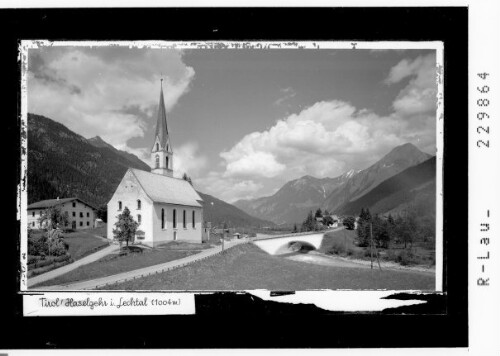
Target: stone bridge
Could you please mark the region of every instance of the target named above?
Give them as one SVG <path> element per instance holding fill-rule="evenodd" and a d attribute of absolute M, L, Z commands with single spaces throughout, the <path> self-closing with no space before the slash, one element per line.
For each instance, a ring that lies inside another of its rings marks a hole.
<path fill-rule="evenodd" d="M 299 233 L 273 236 L 257 237 L 252 239 L 253 243 L 266 252 L 272 255 L 279 254 L 284 248 L 288 247 L 291 243 L 295 242 L 299 242 L 311 245 L 317 250 L 321 245 L 325 232 L 307 232 L 305 233 Z M 338 229 L 328 230 L 327 232 L 336 230 Z"/>

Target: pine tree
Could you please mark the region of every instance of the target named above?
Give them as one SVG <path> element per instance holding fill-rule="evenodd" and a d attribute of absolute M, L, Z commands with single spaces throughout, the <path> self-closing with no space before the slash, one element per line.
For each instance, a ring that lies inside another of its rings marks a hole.
<path fill-rule="evenodd" d="M 302 226 L 302 230 L 305 231 L 313 231 L 315 228 L 315 219 L 313 215 L 312 211 L 310 211 L 306 219 L 303 223 Z"/>
<path fill-rule="evenodd" d="M 130 214 L 129 208 L 125 207 L 122 213 L 117 217 L 118 221 L 115 223 L 116 229 L 113 229 L 114 238 L 121 242 L 124 241 L 126 242 L 126 246 L 128 247 L 129 241 L 133 241 L 134 239 L 138 224 L 133 218 Z"/>
<path fill-rule="evenodd" d="M 323 214 L 321 210 L 321 208 L 318 208 L 315 214 L 315 218 L 321 217 L 320 218 L 324 215 Z"/>

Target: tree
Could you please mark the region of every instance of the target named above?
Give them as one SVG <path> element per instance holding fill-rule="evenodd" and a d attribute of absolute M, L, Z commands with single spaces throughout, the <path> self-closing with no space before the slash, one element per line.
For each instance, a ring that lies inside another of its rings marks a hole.
<path fill-rule="evenodd" d="M 331 216 L 325 216 L 322 221 L 322 223 L 326 226 L 333 225 L 335 221 L 334 220 Z"/>
<path fill-rule="evenodd" d="M 294 224 L 294 227 L 292 232 L 295 233 L 299 232 L 298 231 L 297 226 L 298 225 Z"/>
<path fill-rule="evenodd" d="M 69 217 L 67 212 L 62 213 L 61 207 L 55 206 L 46 209 L 41 215 L 39 219 L 40 226 L 45 226 L 47 231 L 56 229 L 61 228 L 67 226 L 69 221 Z"/>
<path fill-rule="evenodd" d="M 308 232 L 306 231 L 311 231 L 315 230 L 316 223 L 312 211 L 310 211 L 305 221 L 303 222 L 302 227 L 302 231 Z"/>
<path fill-rule="evenodd" d="M 370 224 L 372 219 L 368 208 L 362 208 L 361 211 L 358 222 L 357 233 L 357 242 L 358 246 L 365 247 L 369 245 L 370 241 Z"/>
<path fill-rule="evenodd" d="M 377 215 L 375 215 L 372 220 L 372 227 L 373 239 L 377 247 L 382 248 L 387 248 L 389 244 L 389 239 L 390 241 L 388 230 L 388 222 Z"/>
<path fill-rule="evenodd" d="M 319 218 L 323 217 L 323 214 L 320 208 L 318 208 L 316 212 L 314 217 L 316 218 L 320 217 Z"/>
<path fill-rule="evenodd" d="M 126 242 L 126 246 L 128 247 L 129 241 L 133 241 L 138 225 L 138 224 L 133 218 L 130 214 L 129 208 L 125 207 L 122 213 L 117 216 L 118 220 L 115 224 L 116 228 L 113 231 L 114 238 L 121 242 L 124 241 Z"/>
<path fill-rule="evenodd" d="M 182 177 L 182 179 L 188 182 L 192 185 L 193 185 L 191 178 L 188 176 L 186 172 L 185 171 Z"/>
<path fill-rule="evenodd" d="M 324 215 L 326 216 L 330 215 L 330 213 L 326 208 L 324 211 Z"/>
<path fill-rule="evenodd" d="M 107 205 L 103 204 L 97 209 L 97 213 L 96 214 L 99 219 L 103 220 L 103 222 L 107 223 Z"/>
<path fill-rule="evenodd" d="M 353 230 L 355 226 L 355 218 L 353 216 L 349 216 L 343 219 L 343 224 L 346 228 L 348 230 Z"/>

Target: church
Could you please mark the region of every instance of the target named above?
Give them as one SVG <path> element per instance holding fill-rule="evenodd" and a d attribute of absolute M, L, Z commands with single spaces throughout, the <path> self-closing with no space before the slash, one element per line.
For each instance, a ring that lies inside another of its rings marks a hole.
<path fill-rule="evenodd" d="M 173 177 L 173 152 L 170 141 L 167 125 L 167 120 L 162 87 L 161 85 L 155 136 L 151 151 L 151 160 L 152 168 L 151 172 L 134 169 L 128 169 L 107 206 L 108 221 L 107 226 L 107 235 L 108 239 L 114 240 L 113 231 L 118 215 L 122 213 L 125 206 L 129 209 L 134 220 L 139 223 L 134 242 L 152 246 L 156 246 L 171 241 L 203 242 L 203 200 L 188 181 Z"/>

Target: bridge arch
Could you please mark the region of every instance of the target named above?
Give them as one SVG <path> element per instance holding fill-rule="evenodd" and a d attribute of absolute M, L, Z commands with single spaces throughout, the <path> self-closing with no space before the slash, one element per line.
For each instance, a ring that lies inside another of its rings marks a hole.
<path fill-rule="evenodd" d="M 318 249 L 321 245 L 323 239 L 324 233 L 314 233 L 316 234 L 302 235 L 291 235 L 272 237 L 254 240 L 253 243 L 266 252 L 272 255 L 279 254 L 287 253 L 291 252 L 289 249 L 290 246 L 295 243 L 299 243 L 306 248 L 311 249 Z"/>

